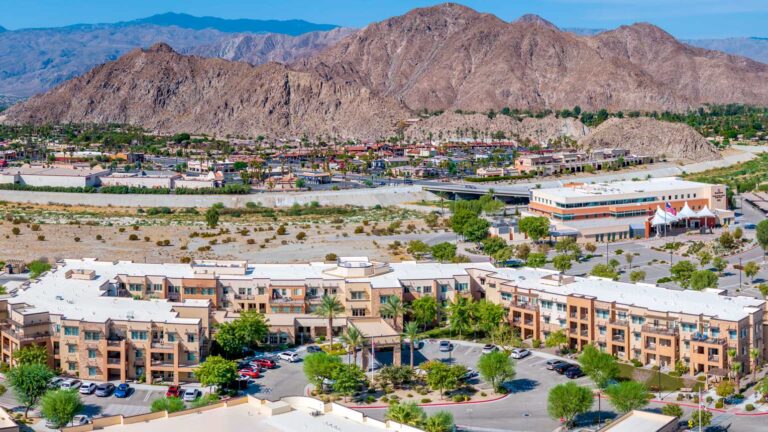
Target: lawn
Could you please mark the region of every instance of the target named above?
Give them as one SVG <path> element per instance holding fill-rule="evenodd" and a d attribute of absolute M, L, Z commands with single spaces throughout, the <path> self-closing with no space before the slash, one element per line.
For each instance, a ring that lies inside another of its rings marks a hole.
<path fill-rule="evenodd" d="M 655 390 L 659 387 L 659 372 L 652 370 L 640 368 L 636 368 L 630 364 L 619 363 L 620 374 L 620 378 L 629 379 L 645 383 L 648 388 Z M 662 391 L 673 391 L 678 390 L 683 387 L 692 387 L 694 391 L 703 386 L 702 382 L 691 379 L 684 379 L 680 377 L 676 377 L 661 373 L 661 377 L 660 382 Z"/>

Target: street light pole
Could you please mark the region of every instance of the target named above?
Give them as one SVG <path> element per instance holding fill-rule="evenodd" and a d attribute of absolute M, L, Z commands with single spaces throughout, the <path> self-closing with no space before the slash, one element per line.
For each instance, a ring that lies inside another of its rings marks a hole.
<path fill-rule="evenodd" d="M 739 261 L 739 291 L 741 291 L 742 287 L 742 272 L 743 268 L 742 263 L 742 259 L 740 256 Z"/>

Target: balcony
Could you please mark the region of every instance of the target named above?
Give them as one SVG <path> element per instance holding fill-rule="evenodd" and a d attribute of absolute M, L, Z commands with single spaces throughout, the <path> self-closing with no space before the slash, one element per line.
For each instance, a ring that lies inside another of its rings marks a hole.
<path fill-rule="evenodd" d="M 296 299 L 289 297 L 274 297 L 270 299 L 270 303 L 273 304 L 284 304 L 288 305 L 290 304 L 303 305 L 306 301 L 302 298 Z"/>
<path fill-rule="evenodd" d="M 678 328 L 673 328 L 656 326 L 646 325 L 642 325 L 642 332 L 661 335 L 670 336 L 678 336 Z"/>
<path fill-rule="evenodd" d="M 719 362 L 720 360 L 720 356 L 717 354 L 712 354 L 708 356 L 708 360 L 711 362 Z"/>
<path fill-rule="evenodd" d="M 173 350 L 175 344 L 173 343 L 151 342 L 151 348 L 157 350 Z"/>
<path fill-rule="evenodd" d="M 536 305 L 529 303 L 527 303 L 523 302 L 525 303 L 520 303 L 509 305 L 513 308 L 522 309 L 532 311 L 537 311 L 538 307 Z"/>
<path fill-rule="evenodd" d="M 727 345 L 727 339 L 723 338 L 712 338 L 706 335 L 698 334 L 692 334 L 690 340 L 690 342 L 698 344 L 708 345 L 719 346 Z"/>
<path fill-rule="evenodd" d="M 122 344 L 122 341 L 120 340 L 108 340 L 107 343 L 107 347 L 110 348 L 121 348 Z"/>
<path fill-rule="evenodd" d="M 645 349 L 650 350 L 655 350 L 657 345 L 655 344 L 657 343 L 648 343 L 645 345 Z"/>
<path fill-rule="evenodd" d="M 610 326 L 611 325 L 616 326 L 628 327 L 629 323 L 626 319 L 613 319 L 609 321 Z"/>
<path fill-rule="evenodd" d="M 110 365 L 120 365 L 121 363 L 121 359 L 119 358 L 108 358 L 107 360 L 107 364 Z"/>
<path fill-rule="evenodd" d="M 234 298 L 237 300 L 255 300 L 255 295 L 236 294 L 235 293 Z"/>
<path fill-rule="evenodd" d="M 366 292 L 365 294 L 363 291 L 362 295 L 354 296 L 350 295 L 354 293 L 350 293 L 346 298 L 346 300 L 350 302 L 364 301 L 368 301 L 369 297 Z"/>
<path fill-rule="evenodd" d="M 613 335 L 610 339 L 614 342 L 622 343 L 626 342 L 626 339 L 624 335 Z"/>
<path fill-rule="evenodd" d="M 524 320 L 524 325 L 528 326 L 532 326 L 534 322 L 535 321 L 531 319 L 528 319 Z"/>

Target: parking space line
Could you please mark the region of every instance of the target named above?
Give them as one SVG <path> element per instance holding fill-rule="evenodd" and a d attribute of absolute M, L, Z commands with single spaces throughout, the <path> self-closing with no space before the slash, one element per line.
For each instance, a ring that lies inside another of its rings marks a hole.
<path fill-rule="evenodd" d="M 150 391 L 148 391 L 146 396 L 145 396 L 143 400 L 145 401 L 145 402 L 149 400 L 152 394 L 152 392 Z"/>

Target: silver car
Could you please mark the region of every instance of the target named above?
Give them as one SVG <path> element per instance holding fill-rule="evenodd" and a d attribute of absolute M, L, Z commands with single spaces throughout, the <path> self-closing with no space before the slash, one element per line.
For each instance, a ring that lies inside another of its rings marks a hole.
<path fill-rule="evenodd" d="M 69 379 L 62 382 L 59 387 L 62 389 L 66 390 L 79 389 L 83 383 L 79 380 L 75 379 Z"/>
<path fill-rule="evenodd" d="M 511 351 L 510 357 L 516 359 L 521 359 L 526 357 L 530 355 L 531 353 L 530 351 L 524 348 L 516 348 Z"/>
<path fill-rule="evenodd" d="M 193 402 L 199 398 L 202 394 L 200 390 L 192 388 L 186 389 L 183 395 L 183 401 L 188 402 Z"/>
<path fill-rule="evenodd" d="M 79 391 L 80 394 L 89 395 L 94 393 L 97 387 L 96 383 L 91 382 L 89 383 L 84 383 L 80 386 Z"/>

